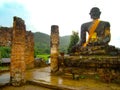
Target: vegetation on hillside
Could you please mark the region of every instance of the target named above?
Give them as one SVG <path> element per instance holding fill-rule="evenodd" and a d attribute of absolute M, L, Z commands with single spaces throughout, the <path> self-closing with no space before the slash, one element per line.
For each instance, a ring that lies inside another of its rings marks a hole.
<path fill-rule="evenodd" d="M 50 36 L 46 34 L 40 32 L 36 32 L 35 34 L 34 32 L 34 49 L 35 53 L 34 56 L 37 57 L 40 55 L 44 55 L 42 54 L 49 55 L 50 53 Z M 64 37 L 60 37 L 60 43 L 59 48 L 60 52 L 64 52 L 67 53 L 67 49 L 69 45 L 70 40 L 70 36 L 62 36 Z M 1 58 L 9 58 L 11 53 L 11 47 L 3 47 L 1 46 L 0 48 Z"/>
<path fill-rule="evenodd" d="M 35 56 L 43 54 L 50 54 L 50 36 L 46 34 L 39 32 L 38 32 L 34 33 L 34 34 L 35 48 L 34 46 L 35 50 Z M 70 40 L 70 36 L 62 36 L 64 37 L 60 37 L 60 43 L 59 48 L 60 52 L 64 52 L 67 53 L 67 49 L 69 45 Z"/>
<path fill-rule="evenodd" d="M 34 41 L 35 45 L 34 47 L 35 53 L 35 57 L 37 55 L 46 54 L 50 54 L 50 36 L 46 34 L 38 32 L 37 32 L 35 33 L 34 34 Z"/>
<path fill-rule="evenodd" d="M 59 47 L 60 52 L 62 52 L 67 53 L 67 49 L 69 45 L 70 41 L 70 36 L 71 35 L 67 36 L 60 37 L 60 49 Z"/>

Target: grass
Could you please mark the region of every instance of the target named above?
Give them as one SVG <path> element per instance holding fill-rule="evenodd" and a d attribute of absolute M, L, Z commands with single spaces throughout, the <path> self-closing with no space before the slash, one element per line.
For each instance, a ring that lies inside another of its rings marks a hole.
<path fill-rule="evenodd" d="M 45 54 L 41 55 L 37 55 L 36 58 L 41 58 L 45 60 L 45 61 L 48 60 L 48 59 L 50 55 L 48 54 Z"/>
<path fill-rule="evenodd" d="M 0 66 L 0 71 L 3 70 L 9 70 L 9 66 Z"/>

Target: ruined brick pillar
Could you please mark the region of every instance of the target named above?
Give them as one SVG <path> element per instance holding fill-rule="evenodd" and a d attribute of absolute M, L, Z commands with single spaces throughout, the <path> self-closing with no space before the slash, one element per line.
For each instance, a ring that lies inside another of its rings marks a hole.
<path fill-rule="evenodd" d="M 26 51 L 25 49 L 26 56 L 25 54 L 26 61 L 25 59 L 26 65 L 26 69 L 29 69 L 34 67 L 34 37 L 32 32 L 30 31 L 29 30 L 26 34 Z"/>
<path fill-rule="evenodd" d="M 53 73 L 57 71 L 58 71 L 58 58 L 59 50 L 58 52 L 59 44 L 59 27 L 56 25 L 52 25 L 51 28 L 51 38 L 50 36 L 51 40 L 50 42 L 51 46 L 51 72 L 53 72 Z"/>
<path fill-rule="evenodd" d="M 14 17 L 13 24 L 13 29 L 12 34 L 13 32 L 12 41 L 12 46 L 11 55 L 11 59 L 10 74 L 10 81 L 13 86 L 19 86 L 24 84 L 25 82 L 25 72 L 26 68 L 25 61 L 25 45 L 26 45 L 25 43 L 26 39 L 25 41 L 26 33 L 26 28 L 24 22 L 21 18 L 17 17 Z"/>

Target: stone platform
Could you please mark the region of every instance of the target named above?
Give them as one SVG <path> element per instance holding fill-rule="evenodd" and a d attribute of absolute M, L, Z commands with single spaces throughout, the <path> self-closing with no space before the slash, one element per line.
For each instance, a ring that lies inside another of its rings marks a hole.
<path fill-rule="evenodd" d="M 87 68 L 88 67 L 89 68 L 93 68 L 91 67 L 95 68 L 93 67 L 102 68 L 115 68 L 120 69 L 120 56 L 115 56 L 101 55 L 91 55 L 85 56 L 79 55 L 81 56 L 66 56 L 65 55 L 64 60 L 59 59 L 61 60 L 59 61 L 63 61 L 64 65 L 67 67 L 72 67 Z"/>
<path fill-rule="evenodd" d="M 92 74 L 94 75 L 95 74 L 97 75 L 102 79 L 107 82 L 112 82 L 112 80 L 116 80 L 119 79 L 120 81 L 120 56 L 116 56 L 102 55 L 89 55 L 87 56 L 82 55 L 78 56 L 64 56 L 64 59 L 63 57 L 59 57 L 59 61 L 63 61 L 64 62 L 59 62 L 60 65 L 59 66 L 61 69 L 63 73 L 69 73 L 73 75 L 73 79 L 77 78 L 76 77 L 77 74 L 77 77 L 80 77 L 80 75 L 85 75 L 90 76 Z"/>

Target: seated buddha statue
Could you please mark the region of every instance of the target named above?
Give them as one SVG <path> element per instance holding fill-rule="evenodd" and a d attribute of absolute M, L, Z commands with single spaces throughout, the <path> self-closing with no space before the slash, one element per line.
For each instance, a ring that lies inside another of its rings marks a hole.
<path fill-rule="evenodd" d="M 110 35 L 111 37 L 110 32 L 110 23 L 108 22 L 99 20 L 100 16 L 101 13 L 99 8 L 95 7 L 93 7 L 90 11 L 90 15 L 92 19 L 92 21 L 85 23 L 81 25 L 81 33 L 80 37 L 81 35 L 80 40 L 81 38 L 80 45 L 81 45 L 85 47 L 88 45 L 101 45 L 108 44 L 110 40 Z M 86 40 L 86 34 L 87 32 L 89 36 L 88 35 L 88 40 Z"/>
<path fill-rule="evenodd" d="M 81 48 L 91 47 L 100 46 L 98 47 L 108 45 L 108 42 L 109 44 L 111 38 L 110 29 L 110 23 L 106 21 L 103 21 L 99 19 L 100 17 L 101 12 L 99 8 L 97 7 L 93 7 L 90 11 L 90 13 L 89 13 L 91 17 L 92 21 L 84 23 L 81 25 L 80 41 L 80 43 L 78 45 L 74 46 L 73 47 L 72 51 L 74 52 L 81 51 Z M 86 37 L 87 35 L 88 32 L 88 37 Z M 82 50 L 83 52 L 83 49 Z"/>

